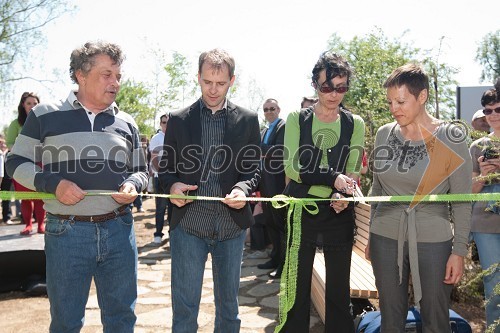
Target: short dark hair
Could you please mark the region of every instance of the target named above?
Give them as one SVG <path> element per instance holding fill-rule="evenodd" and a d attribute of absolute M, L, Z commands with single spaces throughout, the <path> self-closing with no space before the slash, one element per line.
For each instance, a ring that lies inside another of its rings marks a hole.
<path fill-rule="evenodd" d="M 165 118 L 168 120 L 169 116 L 166 114 L 164 114 L 160 116 L 160 123 L 164 117 Z"/>
<path fill-rule="evenodd" d="M 323 84 L 318 82 L 320 72 L 323 70 L 326 70 L 326 82 L 332 89 L 333 87 L 331 80 L 336 77 L 347 77 L 347 84 L 349 85 L 351 77 L 353 74 L 353 70 L 347 61 L 341 56 L 335 53 L 328 51 L 321 53 L 319 58 L 312 71 L 312 80 L 313 84 Z"/>
<path fill-rule="evenodd" d="M 214 50 L 207 51 L 202 53 L 199 58 L 199 73 L 201 73 L 203 64 L 206 62 L 209 63 L 211 67 L 219 71 L 225 66 L 227 67 L 229 74 L 230 79 L 234 76 L 235 68 L 235 62 L 233 57 L 229 55 L 227 51 L 220 49 L 212 49 Z"/>
<path fill-rule="evenodd" d="M 429 93 L 429 78 L 422 67 L 422 66 L 413 63 L 409 63 L 399 67 L 393 71 L 383 84 L 384 88 L 398 87 L 405 86 L 411 94 L 417 98 L 421 92 L 425 89 Z"/>
<path fill-rule="evenodd" d="M 306 103 L 310 103 L 313 104 L 317 102 L 318 100 L 317 98 L 313 97 L 303 97 L 302 100 L 301 104 L 301 108 L 304 108 L 304 104 Z"/>
<path fill-rule="evenodd" d="M 485 91 L 482 96 L 481 99 L 481 103 L 483 107 L 490 104 L 494 104 L 498 102 L 499 102 L 499 92 L 495 89 L 490 89 L 486 91 Z"/>
<path fill-rule="evenodd" d="M 117 44 L 109 43 L 101 41 L 95 42 L 87 42 L 82 46 L 72 51 L 70 58 L 70 77 L 73 82 L 79 84 L 75 73 L 80 69 L 85 75 L 91 70 L 94 65 L 94 61 L 95 57 L 102 54 L 107 55 L 112 59 L 114 64 L 121 65 L 124 59 L 123 53 L 121 49 Z"/>
<path fill-rule="evenodd" d="M 19 124 L 23 126 L 27 118 L 27 114 L 25 109 L 23 105 L 27 98 L 31 97 L 35 98 L 40 104 L 40 100 L 39 96 L 32 92 L 24 92 L 21 96 L 21 98 L 17 109 L 18 111 L 18 115 L 17 119 Z"/>

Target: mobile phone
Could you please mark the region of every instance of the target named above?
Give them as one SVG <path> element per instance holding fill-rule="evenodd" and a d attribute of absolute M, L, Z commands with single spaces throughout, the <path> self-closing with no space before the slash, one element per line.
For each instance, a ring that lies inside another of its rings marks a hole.
<path fill-rule="evenodd" d="M 500 154 L 499 153 L 497 150 L 492 147 L 487 147 L 484 153 L 484 157 L 483 161 L 485 161 L 489 159 L 494 159 L 498 158 Z"/>

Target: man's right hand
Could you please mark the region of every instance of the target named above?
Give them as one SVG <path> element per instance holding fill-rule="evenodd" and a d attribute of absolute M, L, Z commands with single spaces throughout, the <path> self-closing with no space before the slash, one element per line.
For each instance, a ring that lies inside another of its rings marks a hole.
<path fill-rule="evenodd" d="M 84 198 L 87 193 L 84 191 L 74 183 L 68 180 L 61 180 L 56 189 L 55 194 L 58 201 L 65 205 L 74 205 L 79 202 Z"/>
<path fill-rule="evenodd" d="M 194 191 L 199 188 L 198 187 L 197 185 L 188 185 L 181 182 L 176 182 L 171 186 L 170 190 L 170 194 L 174 195 L 188 195 L 188 191 Z M 175 198 L 170 198 L 170 202 L 177 206 L 178 207 L 182 207 L 187 204 L 192 202 L 193 200 L 182 199 L 178 198 L 174 199 Z"/>

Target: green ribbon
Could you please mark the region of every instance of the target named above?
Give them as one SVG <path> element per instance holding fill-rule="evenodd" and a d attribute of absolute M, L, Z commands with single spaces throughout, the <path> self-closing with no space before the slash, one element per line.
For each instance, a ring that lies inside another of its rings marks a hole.
<path fill-rule="evenodd" d="M 297 284 L 297 277 L 298 255 L 300 245 L 302 213 L 303 209 L 313 215 L 317 214 L 319 210 L 316 202 L 323 201 L 330 201 L 330 198 L 295 198 L 284 195 L 277 195 L 271 198 L 257 197 L 238 198 L 239 201 L 252 201 L 271 202 L 274 208 L 279 209 L 288 206 L 287 217 L 287 247 L 284 265 L 280 283 L 279 310 L 279 325 L 275 327 L 275 332 L 279 332 L 283 327 L 286 322 L 288 313 L 295 303 Z M 341 198 L 337 201 L 388 202 L 450 202 L 496 201 L 500 203 L 500 193 L 477 193 L 475 194 L 453 194 L 419 195 L 358 197 Z M 56 200 L 55 194 L 38 192 L 4 191 L 0 191 L 0 200 L 11 200 L 15 199 L 26 200 L 34 200 L 38 199 L 49 200 Z M 166 194 L 150 194 L 140 193 L 137 195 L 174 199 L 197 200 L 207 200 L 224 201 L 226 198 L 199 196 L 190 196 Z M 86 195 L 89 196 L 102 196 L 111 195 L 118 192 L 103 192 L 99 193 L 93 192 Z"/>
<path fill-rule="evenodd" d="M 378 196 L 368 197 L 351 197 L 338 199 L 338 201 L 373 202 L 449 202 L 447 201 L 458 202 L 489 201 L 500 201 L 500 193 L 477 193 L 475 194 L 447 194 L 425 195 Z M 46 200 L 56 199 L 55 195 L 51 193 L 38 192 L 6 191 L 0 191 L 0 200 L 35 200 L 39 199 Z M 274 202 L 278 201 L 285 202 L 295 202 L 299 201 L 303 203 L 326 201 L 330 201 L 330 198 L 294 198 L 283 195 L 279 195 L 271 198 L 257 197 L 238 198 L 237 201 L 249 201 Z M 140 193 L 137 195 L 144 196 L 157 197 L 173 199 L 200 200 L 223 201 L 226 199 L 219 197 L 197 196 L 190 196 L 167 194 L 156 194 Z M 86 196 L 108 196 L 119 192 L 89 192 Z"/>
<path fill-rule="evenodd" d="M 286 322 L 288 313 L 295 303 L 297 283 L 297 275 L 298 257 L 301 240 L 301 229 L 302 213 L 303 209 L 315 216 L 319 211 L 317 204 L 313 201 L 306 201 L 302 199 L 291 198 L 284 195 L 278 195 L 273 197 L 272 204 L 274 208 L 279 209 L 288 206 L 287 219 L 287 237 L 286 241 L 287 247 L 285 259 L 280 283 L 279 306 L 279 325 L 276 325 L 275 332 L 279 332 L 283 327 Z M 291 220 L 293 212 L 293 223 L 291 226 Z"/>

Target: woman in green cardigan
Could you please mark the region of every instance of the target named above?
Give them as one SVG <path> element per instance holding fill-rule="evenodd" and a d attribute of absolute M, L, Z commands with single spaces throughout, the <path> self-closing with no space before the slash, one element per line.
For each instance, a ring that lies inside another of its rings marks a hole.
<path fill-rule="evenodd" d="M 16 139 L 21 132 L 29 113 L 40 101 L 39 97 L 35 94 L 31 92 L 24 92 L 21 97 L 18 107 L 18 117 L 12 121 L 7 131 L 6 142 L 9 149 L 11 149 Z M 19 233 L 22 235 L 27 235 L 31 234 L 33 221 L 32 220 L 33 210 L 35 213 L 35 217 L 38 224 L 38 233 L 44 233 L 45 230 L 44 223 L 46 213 L 43 207 L 43 200 L 21 200 L 21 214 L 26 227 Z M 21 185 L 13 179 L 14 187 L 16 191 L 31 191 L 31 190 Z"/>

